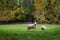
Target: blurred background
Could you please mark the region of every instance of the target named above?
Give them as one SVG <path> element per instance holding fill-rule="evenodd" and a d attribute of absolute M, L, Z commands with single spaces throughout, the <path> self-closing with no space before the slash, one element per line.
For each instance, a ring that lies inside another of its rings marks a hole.
<path fill-rule="evenodd" d="M 19 22 L 17 23 L 24 22 L 22 23 L 27 22 L 31 22 L 38 21 L 36 22 L 43 24 L 41 23 L 54 24 L 60 24 L 60 0 L 0 0 L 0 24 L 8 23 L 12 23 Z"/>

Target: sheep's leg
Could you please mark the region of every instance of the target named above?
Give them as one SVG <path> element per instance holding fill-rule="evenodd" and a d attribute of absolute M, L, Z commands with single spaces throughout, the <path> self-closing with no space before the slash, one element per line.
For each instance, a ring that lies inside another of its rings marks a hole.
<path fill-rule="evenodd" d="M 28 29 L 27 27 L 28 31 L 32 28 L 28 27 Z"/>
<path fill-rule="evenodd" d="M 28 31 L 31 29 L 27 28 Z"/>

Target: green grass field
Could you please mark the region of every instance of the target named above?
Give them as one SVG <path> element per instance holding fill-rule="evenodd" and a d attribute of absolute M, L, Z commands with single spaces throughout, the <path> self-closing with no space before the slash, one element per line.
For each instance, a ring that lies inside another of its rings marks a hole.
<path fill-rule="evenodd" d="M 60 40 L 60 25 L 52 25 L 46 24 L 44 25 L 48 28 L 47 29 L 43 31 L 43 30 L 40 29 L 40 28 L 42 24 L 38 24 L 36 30 L 31 29 L 29 32 L 27 29 L 27 24 L 11 24 L 9 25 L 0 25 L 0 40 Z"/>

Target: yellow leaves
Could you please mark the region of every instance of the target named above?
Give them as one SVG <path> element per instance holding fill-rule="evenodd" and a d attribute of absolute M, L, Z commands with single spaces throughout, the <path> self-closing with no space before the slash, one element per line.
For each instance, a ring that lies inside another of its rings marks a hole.
<path fill-rule="evenodd" d="M 12 11 L 9 13 L 13 14 L 17 12 L 16 11 Z"/>
<path fill-rule="evenodd" d="M 15 10 L 11 10 L 10 12 L 11 14 L 14 13 L 12 14 L 16 13 L 20 13 L 20 12 L 24 13 L 24 9 L 22 8 L 16 8 Z"/>
<path fill-rule="evenodd" d="M 41 10 L 43 8 L 43 4 L 42 1 L 38 0 L 36 0 L 34 4 L 34 6 L 35 6 L 37 10 Z"/>
<path fill-rule="evenodd" d="M 21 19 L 21 15 L 20 15 L 15 18 L 20 20 Z"/>
<path fill-rule="evenodd" d="M 18 8 L 15 10 L 14 11 L 19 13 L 20 12 L 24 13 L 24 9 L 22 8 Z"/>
<path fill-rule="evenodd" d="M 6 9 L 2 10 L 4 11 L 1 11 L 0 21 L 4 21 L 13 20 L 15 16 L 14 11 Z"/>
<path fill-rule="evenodd" d="M 46 12 L 48 11 L 44 9 L 44 14 L 48 13 Z"/>
<path fill-rule="evenodd" d="M 23 13 L 24 13 L 24 9 L 22 7 L 18 10 Z"/>
<path fill-rule="evenodd" d="M 0 19 L 0 21 L 6 21 L 11 19 L 7 16 L 1 16 Z"/>
<path fill-rule="evenodd" d="M 40 15 L 37 20 L 41 22 L 46 22 L 47 21 L 44 15 Z"/>
<path fill-rule="evenodd" d="M 52 2 L 50 4 L 54 6 L 56 1 L 57 0 L 49 0 Z"/>
<path fill-rule="evenodd" d="M 51 0 L 52 5 L 56 0 Z"/>

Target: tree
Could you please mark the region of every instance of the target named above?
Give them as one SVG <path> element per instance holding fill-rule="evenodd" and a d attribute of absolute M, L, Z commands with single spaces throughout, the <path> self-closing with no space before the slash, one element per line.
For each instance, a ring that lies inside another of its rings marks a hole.
<path fill-rule="evenodd" d="M 35 14 L 36 18 L 37 21 L 41 23 L 46 22 L 46 19 L 44 15 L 46 14 L 45 8 L 46 2 L 46 0 L 45 1 L 41 0 L 36 0 L 34 3 L 34 7 L 36 8 L 36 12 L 32 13 Z"/>

